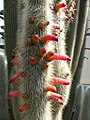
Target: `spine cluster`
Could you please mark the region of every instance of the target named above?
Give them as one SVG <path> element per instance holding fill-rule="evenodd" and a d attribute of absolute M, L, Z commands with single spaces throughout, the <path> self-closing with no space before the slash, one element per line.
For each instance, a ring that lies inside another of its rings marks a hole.
<path fill-rule="evenodd" d="M 14 66 L 13 68 L 14 73 L 12 73 L 12 75 L 10 79 L 10 85 L 11 83 L 14 90 L 13 90 L 8 93 L 9 98 L 10 97 L 14 97 L 13 99 L 19 98 L 17 99 L 15 104 L 18 104 L 18 109 L 14 111 L 18 111 L 20 116 L 21 120 L 27 119 L 28 120 L 61 120 L 62 118 L 62 108 L 66 105 L 69 95 L 70 86 L 71 82 L 71 75 L 69 66 L 71 59 L 67 54 L 66 56 L 66 47 L 65 45 L 66 35 L 69 28 L 70 23 L 74 20 L 73 16 L 75 11 L 76 11 L 75 7 L 75 3 L 74 0 L 69 1 L 69 2 L 65 0 L 60 1 L 52 0 L 53 1 L 45 0 L 31 0 L 33 1 L 27 0 L 19 0 L 18 3 L 18 20 L 17 41 L 17 45 L 13 51 L 13 56 L 12 61 L 11 61 Z"/>

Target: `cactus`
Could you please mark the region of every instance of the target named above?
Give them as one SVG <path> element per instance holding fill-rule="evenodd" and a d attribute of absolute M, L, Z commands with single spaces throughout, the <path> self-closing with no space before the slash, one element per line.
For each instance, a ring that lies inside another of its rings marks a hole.
<path fill-rule="evenodd" d="M 71 88 L 69 101 L 65 109 L 64 114 L 64 120 L 70 119 L 70 116 L 67 115 L 72 113 L 72 111 L 75 97 L 75 93 L 77 85 L 80 83 L 80 79 L 82 71 L 83 64 L 84 58 L 85 46 L 86 36 L 85 38 L 87 23 L 88 13 L 88 9 L 87 5 L 89 4 L 89 0 L 84 1 L 80 0 L 78 0 L 77 3 L 77 9 L 79 12 L 76 16 L 76 20 L 78 21 L 74 21 L 74 26 L 73 23 L 70 32 L 71 30 L 73 34 L 73 32 L 75 33 L 77 34 L 74 34 L 74 38 L 72 33 L 72 36 L 70 33 L 69 38 L 71 38 L 71 42 L 73 38 L 74 39 L 73 41 L 75 42 L 74 51 L 70 48 L 71 52 L 73 52 L 73 57 L 71 69 L 72 73 L 73 81 L 72 88 Z M 76 115 L 77 116 L 78 116 L 77 112 Z M 74 119 L 78 119 L 77 117 Z M 75 28 L 74 30 L 72 29 Z M 85 22 L 82 22 L 83 21 Z M 82 32 L 79 32 L 80 31 Z"/>
<path fill-rule="evenodd" d="M 15 47 L 16 43 L 16 37 L 17 23 L 17 1 L 11 0 L 13 1 L 9 0 L 4 0 L 4 15 L 5 21 L 4 19 L 5 25 L 5 33 L 4 37 L 5 41 L 5 48 L 7 57 L 8 67 L 8 75 L 9 77 L 11 73 L 12 63 L 11 65 L 12 53 L 12 49 Z"/>
<path fill-rule="evenodd" d="M 90 115 L 88 114 L 90 109 L 89 104 L 90 106 L 89 102 L 90 98 L 89 96 L 90 92 L 89 93 L 90 89 L 90 85 L 80 84 L 78 84 L 76 88 L 75 98 L 74 101 L 74 105 L 72 111 L 71 117 L 70 120 L 73 120 L 71 119 L 76 120 L 76 119 L 79 120 L 86 120 L 84 119 L 89 120 L 90 119 Z"/>
<path fill-rule="evenodd" d="M 70 69 L 71 64 L 70 62 L 72 59 L 67 54 L 66 48 L 67 48 L 66 44 L 67 34 L 70 28 L 71 21 L 72 23 L 74 19 L 73 17 L 76 10 L 75 7 L 75 1 L 73 0 L 70 1 L 66 0 L 59 1 L 53 0 L 55 1 L 41 0 L 40 1 L 36 0 L 31 1 L 29 0 L 19 0 L 17 1 L 18 7 L 18 26 L 16 44 L 15 50 L 14 48 L 13 51 L 13 57 L 11 61 L 12 65 L 13 64 L 11 77 L 10 78 L 10 89 L 11 89 L 8 94 L 11 100 L 11 104 L 13 113 L 13 119 L 18 120 L 25 120 L 23 119 L 32 120 L 62 120 L 63 118 L 63 110 L 68 101 L 71 85 L 72 81 L 72 77 Z"/>
<path fill-rule="evenodd" d="M 16 91 L 9 93 L 9 95 L 18 97 L 18 100 L 14 100 L 16 99 L 12 97 L 13 107 L 18 106 L 18 107 L 17 111 L 15 108 L 15 116 L 17 116 L 16 114 L 18 110 L 23 113 L 17 113 L 21 115 L 19 119 L 44 120 L 49 119 L 53 120 L 62 118 L 62 111 L 63 107 L 67 104 L 69 93 L 71 81 L 71 75 L 68 61 L 72 60 L 66 55 L 66 50 L 65 45 L 66 35 L 69 28 L 70 21 L 72 21 L 73 20 L 72 15 L 72 9 L 74 12 L 74 1 L 71 1 L 70 5 L 69 6 L 67 1 L 66 1 L 58 3 L 55 1 L 50 3 L 49 1 L 37 1 L 35 0 L 31 2 L 32 1 L 19 0 L 18 3 L 18 22 L 17 39 L 16 43 L 17 47 L 13 50 L 14 57 L 12 62 L 14 65 L 13 71 L 12 75 L 10 79 L 10 83 L 11 83 L 13 87 L 13 83 L 17 82 L 17 78 L 18 80 L 19 78 L 20 86 L 15 85 L 14 89 L 18 90 L 19 93 Z M 52 90 L 52 89 L 53 88 L 49 89 L 51 84 L 58 91 L 55 94 Z M 60 96 L 61 94 L 62 98 L 61 100 Z M 22 97 L 25 95 L 27 97 Z M 51 7 L 52 4 L 52 9 Z M 57 104 L 59 103 L 60 105 Z M 13 110 L 14 112 L 14 107 Z M 26 114 L 29 113 L 28 115 Z"/>
<path fill-rule="evenodd" d="M 0 120 L 9 120 L 9 116 L 8 105 L 8 96 L 7 98 L 8 86 L 7 88 L 8 84 L 7 67 L 7 63 L 6 59 L 5 52 L 4 50 L 0 49 L 0 95 L 1 93 L 0 98 L 0 108 L 1 106 L 0 111 L 1 109 L 0 114 Z"/>

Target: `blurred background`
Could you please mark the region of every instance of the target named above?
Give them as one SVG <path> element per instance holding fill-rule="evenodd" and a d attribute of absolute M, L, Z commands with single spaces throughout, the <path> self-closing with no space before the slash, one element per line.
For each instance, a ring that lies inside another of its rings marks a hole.
<path fill-rule="evenodd" d="M 85 50 L 84 58 L 85 57 L 84 59 L 82 71 L 81 75 L 80 82 L 86 84 L 90 84 L 90 50 Z M 87 28 L 87 33 L 90 33 L 90 28 L 89 30 L 90 26 L 90 9 L 89 7 L 88 15 Z M 90 36 L 88 35 L 86 35 L 86 43 L 85 47 L 90 48 Z"/>
<path fill-rule="evenodd" d="M 3 48 L 4 42 L 4 22 L 3 9 L 4 8 L 3 4 L 3 0 L 0 0 L 0 48 Z M 1 50 L 0 49 L 0 51 L 1 51 Z"/>

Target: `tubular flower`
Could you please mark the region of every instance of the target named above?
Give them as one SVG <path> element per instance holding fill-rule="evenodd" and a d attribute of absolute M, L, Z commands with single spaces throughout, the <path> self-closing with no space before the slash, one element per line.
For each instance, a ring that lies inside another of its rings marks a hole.
<path fill-rule="evenodd" d="M 48 91 L 56 92 L 56 87 L 53 85 L 47 84 L 49 85 L 46 85 L 45 89 L 46 93 Z"/>
<path fill-rule="evenodd" d="M 71 61 L 71 58 L 69 56 L 65 55 L 61 55 L 57 53 L 53 53 L 55 54 L 51 57 L 51 60 L 66 60 Z"/>
<path fill-rule="evenodd" d="M 37 44 L 39 41 L 39 37 L 36 33 L 32 38 L 32 40 L 33 44 Z"/>
<path fill-rule="evenodd" d="M 50 83 L 55 84 L 65 85 L 69 85 L 70 83 L 70 82 L 63 79 L 58 78 L 54 77 L 50 79 Z"/>
<path fill-rule="evenodd" d="M 45 60 L 48 62 L 51 61 L 51 57 L 55 54 L 51 51 L 50 51 L 48 52 L 47 52 L 45 56 Z"/>
<path fill-rule="evenodd" d="M 22 71 L 19 71 L 14 75 L 10 78 L 10 83 L 16 80 L 20 77 L 23 77 L 25 75 L 24 71 L 20 70 Z"/>
<path fill-rule="evenodd" d="M 30 56 L 30 63 L 31 65 L 35 65 L 36 63 L 36 58 L 32 56 Z"/>
<path fill-rule="evenodd" d="M 19 112 L 22 112 L 28 109 L 29 105 L 28 107 L 28 103 L 27 105 L 26 103 L 19 106 Z"/>
<path fill-rule="evenodd" d="M 66 7 L 66 5 L 63 1 L 62 3 L 60 3 L 55 6 L 55 10 L 58 11 L 62 8 Z"/>
<path fill-rule="evenodd" d="M 58 103 L 63 105 L 63 104 L 62 100 L 61 102 L 62 96 L 56 93 L 52 92 L 48 91 L 50 92 L 47 92 L 47 96 L 48 100 L 52 100 Z"/>
<path fill-rule="evenodd" d="M 60 29 L 60 26 L 56 24 L 57 25 L 52 25 L 52 28 L 56 29 Z"/>
<path fill-rule="evenodd" d="M 39 53 L 38 53 L 40 57 L 44 57 L 42 56 L 46 53 L 46 49 L 45 48 L 41 48 L 39 51 Z"/>
<path fill-rule="evenodd" d="M 42 41 L 41 41 L 44 45 L 46 42 L 53 41 L 58 41 L 58 37 L 56 35 L 50 34 L 52 35 L 46 34 L 42 36 Z"/>
<path fill-rule="evenodd" d="M 21 95 L 20 91 L 16 90 L 17 91 L 12 91 L 8 93 L 8 96 L 10 97 L 13 96 L 11 97 L 16 97 Z"/>
<path fill-rule="evenodd" d="M 16 58 L 15 58 L 11 60 L 11 63 L 14 65 L 19 65 L 18 59 Z"/>

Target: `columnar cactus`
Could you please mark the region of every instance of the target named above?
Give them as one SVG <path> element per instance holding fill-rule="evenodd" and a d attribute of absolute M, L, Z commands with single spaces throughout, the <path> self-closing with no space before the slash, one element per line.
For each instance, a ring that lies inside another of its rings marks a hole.
<path fill-rule="evenodd" d="M 74 105 L 72 111 L 72 113 L 70 119 L 77 120 L 85 120 L 85 119 L 89 120 L 90 118 L 89 112 L 90 110 L 89 104 L 90 106 L 89 100 L 90 102 L 90 96 L 89 98 L 90 92 L 89 93 L 90 89 L 90 86 L 89 85 L 79 84 L 76 88 L 75 98 L 74 101 Z"/>
<path fill-rule="evenodd" d="M 62 120 L 62 113 L 64 107 L 67 103 L 72 80 L 71 76 L 70 65 L 71 58 L 67 55 L 66 48 L 66 36 L 69 29 L 70 23 L 73 22 L 73 16 L 76 11 L 75 6 L 75 1 L 73 0 L 70 1 L 66 0 L 57 1 L 55 0 L 50 1 L 48 0 L 18 0 L 18 25 L 17 36 L 16 45 L 17 45 L 13 51 L 13 57 L 12 61 L 11 61 L 13 65 L 11 79 L 10 77 L 11 90 L 8 94 L 8 96 L 12 97 L 12 105 L 14 117 L 15 120 L 26 120 L 24 119 L 31 120 Z"/>
<path fill-rule="evenodd" d="M 7 79 L 8 81 L 7 70 L 7 63 L 6 59 L 5 52 L 4 50 L 0 49 L 0 95 L 1 93 L 0 98 L 0 108 L 1 106 L 0 111 L 0 120 L 7 120 L 5 119 L 9 120 L 8 104 L 8 100 L 7 97 L 8 99 L 7 94 L 8 90 L 7 85 L 8 87 L 8 83 Z"/>
<path fill-rule="evenodd" d="M 88 13 L 88 7 L 87 7 L 89 4 L 89 0 L 84 0 L 86 1 L 80 0 L 78 0 L 77 3 L 77 13 L 74 15 L 77 17 L 73 17 L 77 20 L 74 20 L 74 24 L 72 24 L 71 30 L 70 30 L 72 34 L 69 34 L 69 40 L 67 41 L 72 41 L 73 38 L 73 42 L 70 44 L 69 42 L 69 46 L 71 45 L 73 46 L 69 47 L 71 52 L 72 52 L 73 57 L 72 58 L 72 65 L 71 65 L 72 67 L 71 68 L 73 80 L 72 89 L 70 91 L 70 96 L 69 101 L 66 107 L 65 106 L 64 116 L 64 120 L 71 119 L 70 116 L 67 116 L 72 113 L 73 106 L 75 97 L 74 98 L 75 94 L 75 91 L 77 86 L 80 82 L 80 80 L 83 64 L 84 59 L 85 43 L 86 39 L 85 36 L 87 31 L 86 30 L 87 25 Z M 76 114 L 75 112 L 76 116 L 78 116 L 77 112 Z M 73 48 L 74 45 L 74 50 L 70 48 Z M 74 33 L 74 37 L 73 35 Z"/>

